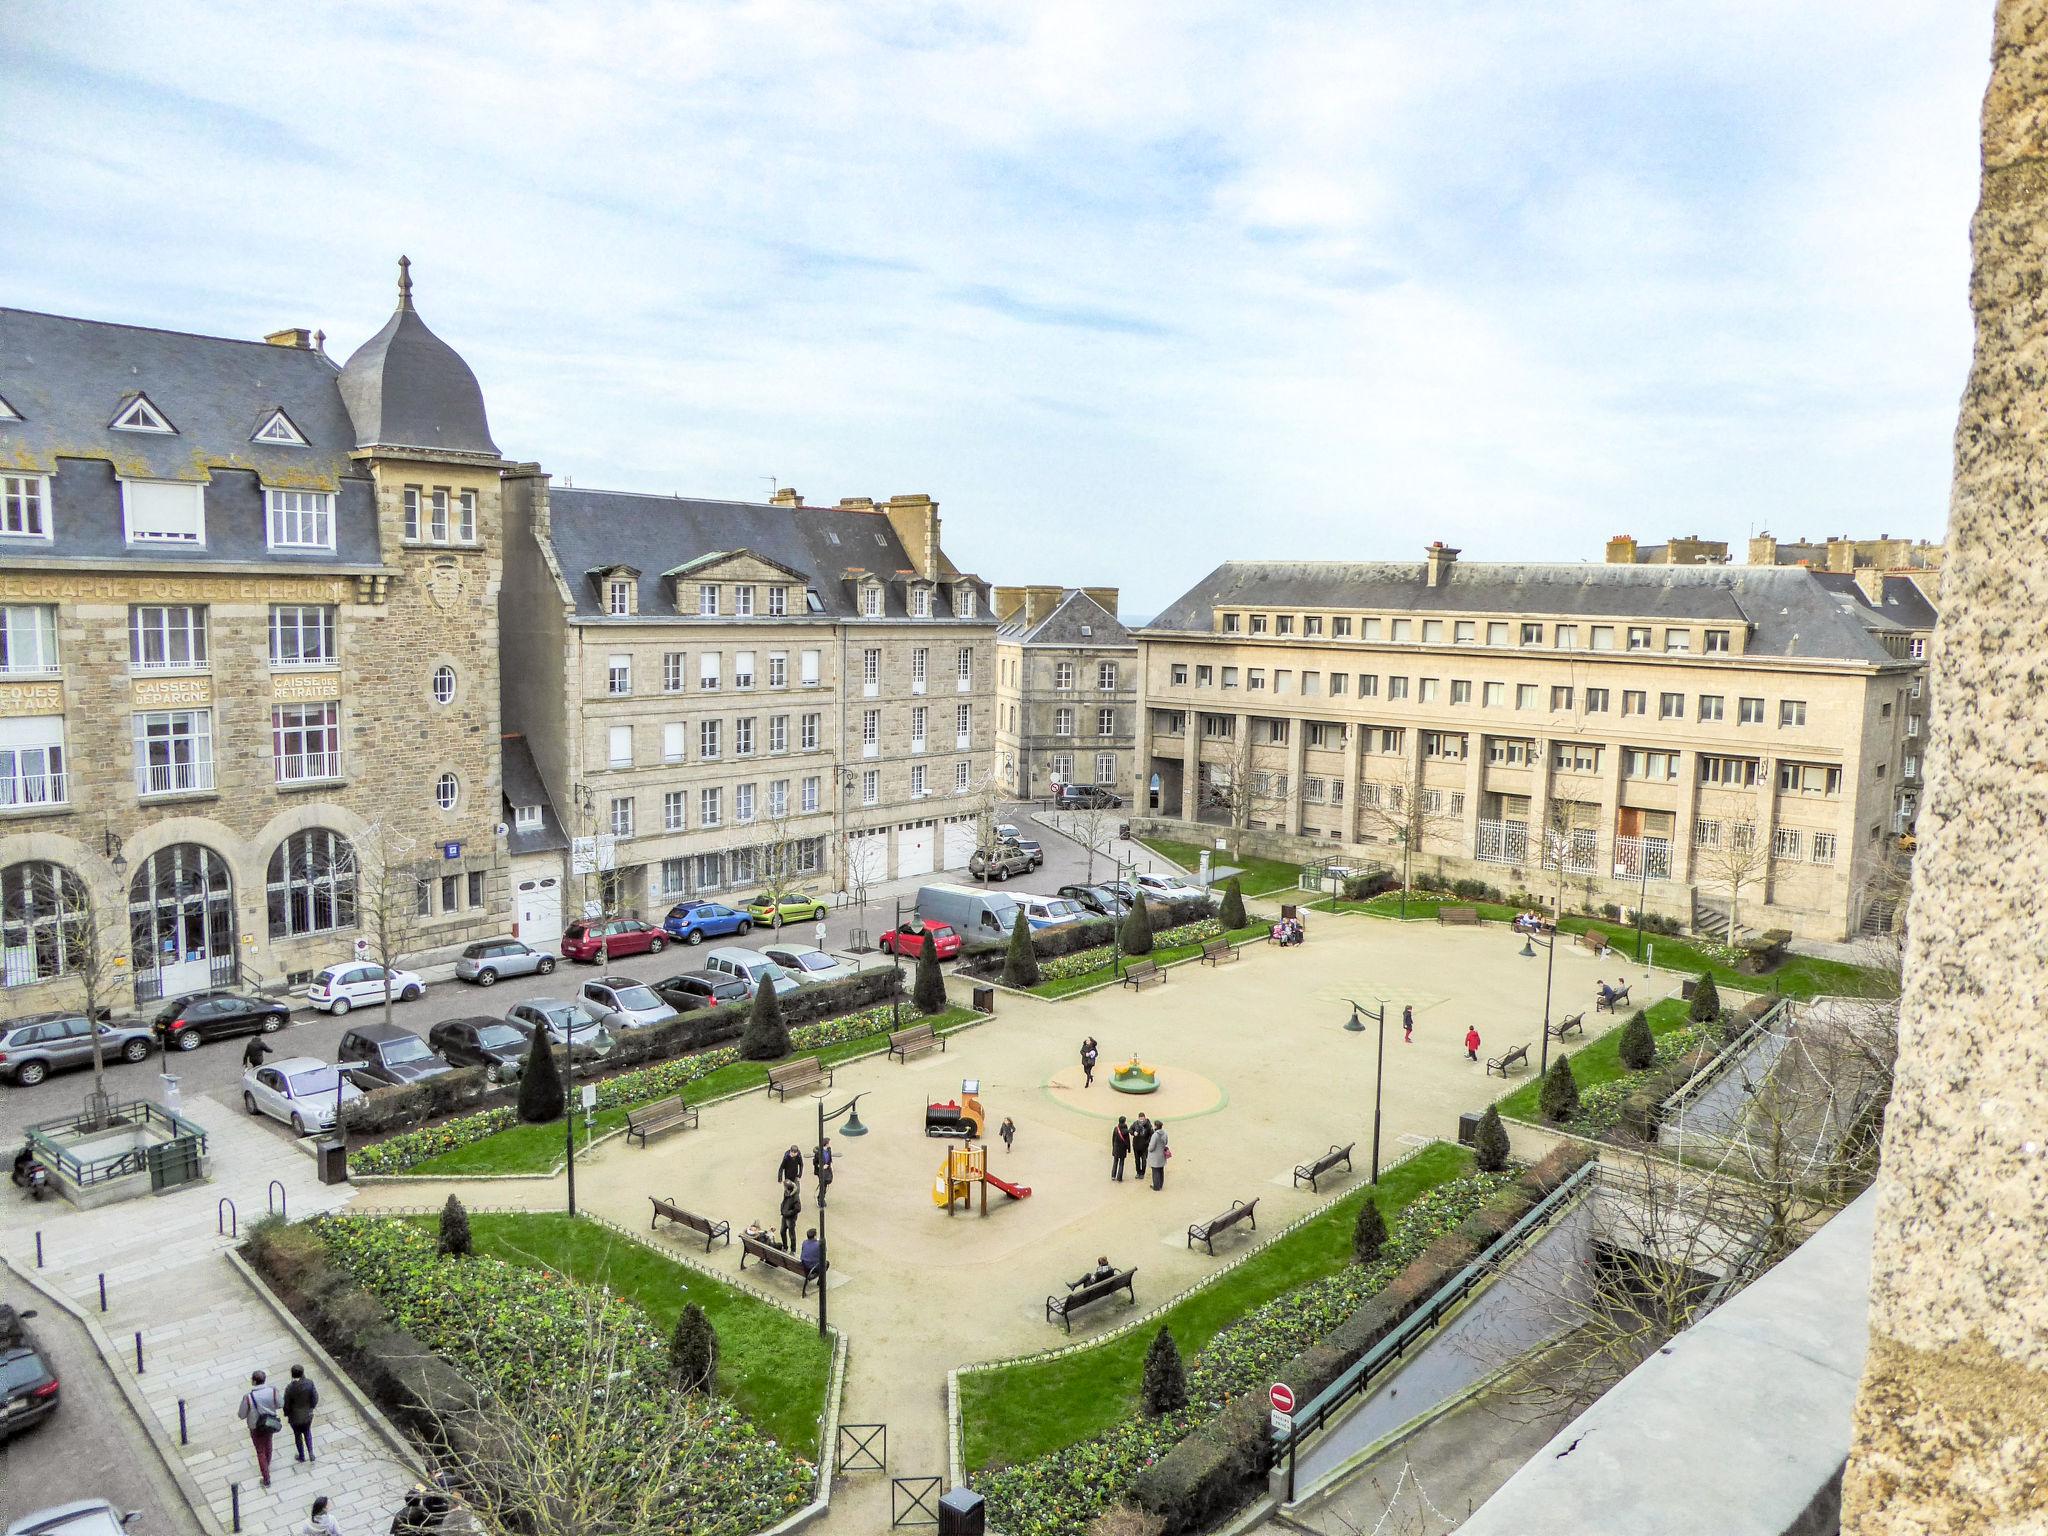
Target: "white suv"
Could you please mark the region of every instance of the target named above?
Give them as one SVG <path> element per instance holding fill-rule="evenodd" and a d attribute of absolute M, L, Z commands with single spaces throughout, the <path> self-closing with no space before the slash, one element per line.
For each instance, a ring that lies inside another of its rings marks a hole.
<path fill-rule="evenodd" d="M 381 1005 L 386 996 L 385 967 L 371 962 L 355 962 L 327 967 L 315 975 L 306 992 L 308 1003 L 316 1009 L 338 1016 L 346 1014 L 355 1006 Z M 390 975 L 389 995 L 395 1001 L 413 1002 L 424 993 L 425 983 L 417 973 L 394 969 Z"/>

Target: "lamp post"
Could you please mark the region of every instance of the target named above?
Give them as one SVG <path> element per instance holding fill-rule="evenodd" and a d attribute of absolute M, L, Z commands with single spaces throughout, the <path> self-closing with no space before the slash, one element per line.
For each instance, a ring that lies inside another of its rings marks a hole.
<path fill-rule="evenodd" d="M 828 1181 L 822 1156 L 826 1126 L 845 1117 L 846 1121 L 842 1134 L 849 1137 L 865 1135 L 868 1129 L 860 1122 L 857 1111 L 858 1100 L 863 1094 L 857 1094 L 844 1105 L 829 1113 L 825 1110 L 823 1094 L 816 1097 L 818 1121 L 817 1140 L 814 1148 L 813 1161 L 818 1183 L 817 1194 L 819 1257 L 818 1282 L 819 1286 L 818 1323 L 820 1338 L 826 1336 L 828 1327 L 828 1289 L 829 1269 L 827 1239 Z"/>
<path fill-rule="evenodd" d="M 1385 1002 L 1376 1009 L 1367 1008 L 1354 1000 L 1348 999 L 1352 1012 L 1344 1028 L 1350 1032 L 1363 1032 L 1364 1026 L 1360 1015 L 1368 1015 L 1374 1018 L 1378 1027 L 1372 1141 L 1371 1183 L 1376 1186 L 1380 1175 L 1380 1155 L 1382 1112 L 1382 1087 L 1384 1059 Z"/>
<path fill-rule="evenodd" d="M 892 931 L 894 935 L 890 947 L 893 977 L 892 996 L 892 1029 L 900 1029 L 900 1005 L 902 989 L 901 976 L 902 972 L 901 955 L 903 922 L 902 911 L 902 900 L 899 895 L 894 902 L 895 912 Z M 932 934 L 925 932 L 922 937 L 924 943 L 935 945 L 936 941 Z"/>
<path fill-rule="evenodd" d="M 1546 940 L 1543 947 L 1546 951 L 1546 985 L 1539 1075 L 1547 1074 L 1547 1064 L 1550 1016 L 1554 975 L 1554 956 L 1557 937 L 1557 932 L 1554 928 L 1551 937 Z M 1534 958 L 1533 937 L 1525 934 L 1525 943 L 1520 957 Z"/>
<path fill-rule="evenodd" d="M 1644 937 L 1643 914 L 1647 893 L 1648 864 L 1647 855 L 1647 839 L 1639 836 L 1637 853 L 1640 878 L 1639 898 L 1635 915 L 1636 939 L 1636 959 L 1640 964 L 1644 957 Z"/>
<path fill-rule="evenodd" d="M 567 1179 L 567 1213 L 572 1217 L 576 1214 L 574 1125 L 577 1109 L 574 1092 L 574 1018 L 565 1025 L 565 1061 L 563 1081 L 566 1152 L 565 1164 Z M 600 1057 L 609 1053 L 611 1041 L 593 1019 L 592 1051 Z M 547 1029 L 544 1023 L 540 1029 L 544 1035 Z"/>

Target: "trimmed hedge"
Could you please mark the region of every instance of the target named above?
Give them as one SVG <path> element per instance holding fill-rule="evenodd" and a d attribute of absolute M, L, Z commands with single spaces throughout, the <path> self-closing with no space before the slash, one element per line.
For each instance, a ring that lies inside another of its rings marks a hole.
<path fill-rule="evenodd" d="M 1098 964 L 1106 963 L 1115 946 L 1114 921 L 1095 915 L 1072 923 L 1030 932 L 1030 946 L 1046 977 L 1072 973 L 1045 967 L 1044 962 L 1090 950 L 1104 951 Z M 1145 904 L 1148 922 L 1158 943 L 1170 943 L 1165 931 L 1216 917 L 1216 904 L 1205 896 L 1166 900 L 1147 895 Z M 1007 941 L 976 940 L 965 945 L 958 958 L 958 967 L 966 973 L 988 979 L 999 979 L 1008 948 Z"/>

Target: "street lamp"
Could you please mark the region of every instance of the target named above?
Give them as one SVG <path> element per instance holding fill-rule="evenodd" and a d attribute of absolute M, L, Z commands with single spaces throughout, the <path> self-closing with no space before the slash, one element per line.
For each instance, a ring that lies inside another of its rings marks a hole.
<path fill-rule="evenodd" d="M 1548 1042 L 1550 1038 L 1550 1017 L 1554 976 L 1554 957 L 1558 931 L 1553 927 L 1552 936 L 1542 945 L 1546 952 L 1546 982 L 1542 1042 L 1540 1049 L 1540 1075 L 1547 1074 Z M 1520 956 L 1534 959 L 1533 937 L 1525 934 L 1525 942 Z"/>
<path fill-rule="evenodd" d="M 1384 1059 L 1385 1002 L 1376 1009 L 1368 1008 L 1354 1000 L 1348 999 L 1352 1012 L 1344 1028 L 1351 1032 L 1363 1032 L 1364 1026 L 1361 1015 L 1374 1017 L 1378 1027 L 1372 1142 L 1371 1183 L 1376 1186 L 1379 1180 L 1382 1112 L 1382 1087 Z"/>
<path fill-rule="evenodd" d="M 826 1336 L 828 1325 L 828 1290 L 829 1268 L 827 1242 L 827 1211 L 829 1182 L 825 1175 L 825 1164 L 821 1154 L 824 1145 L 826 1126 L 843 1118 L 847 1119 L 842 1133 L 847 1137 L 867 1134 L 867 1127 L 859 1121 L 857 1110 L 858 1100 L 864 1094 L 857 1094 L 844 1105 L 828 1113 L 825 1108 L 823 1094 L 816 1097 L 818 1119 L 817 1140 L 812 1158 L 818 1181 L 817 1197 L 819 1253 L 818 1280 L 819 1287 L 818 1322 L 820 1338 Z"/>
<path fill-rule="evenodd" d="M 567 1178 L 567 1213 L 573 1217 L 576 1213 L 574 1158 L 574 1126 L 577 1108 L 574 1093 L 574 1040 L 575 1026 L 572 1019 L 565 1027 L 565 1062 L 563 1082 L 566 1153 L 565 1167 Z M 610 1038 L 593 1020 L 592 1052 L 600 1058 L 609 1054 L 613 1044 Z M 544 1037 L 548 1031 L 544 1023 L 539 1028 Z"/>
<path fill-rule="evenodd" d="M 1648 862 L 1647 855 L 1647 838 L 1638 837 L 1637 856 L 1640 875 L 1639 898 L 1635 915 L 1636 939 L 1636 959 L 1640 964 L 1644 957 L 1644 943 L 1643 912 L 1647 897 Z"/>

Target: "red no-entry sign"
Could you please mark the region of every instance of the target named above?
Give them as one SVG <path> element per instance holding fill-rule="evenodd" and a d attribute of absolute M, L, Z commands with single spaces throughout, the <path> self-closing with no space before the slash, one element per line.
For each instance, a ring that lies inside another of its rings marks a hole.
<path fill-rule="evenodd" d="M 1291 1413 L 1295 1405 L 1295 1396 L 1290 1387 L 1283 1383 L 1276 1382 L 1270 1388 L 1269 1395 L 1272 1408 L 1281 1413 Z"/>

